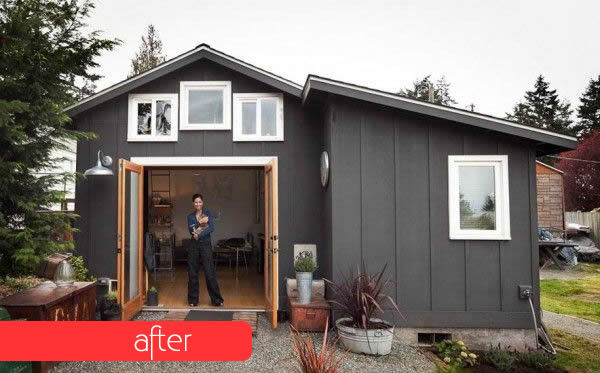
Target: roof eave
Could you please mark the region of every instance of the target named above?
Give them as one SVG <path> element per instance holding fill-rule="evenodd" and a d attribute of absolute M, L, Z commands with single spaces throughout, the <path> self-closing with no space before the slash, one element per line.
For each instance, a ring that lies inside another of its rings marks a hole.
<path fill-rule="evenodd" d="M 306 81 L 302 95 L 303 103 L 311 104 L 318 100 L 319 92 L 325 92 L 405 110 L 469 125 L 536 141 L 536 154 L 540 156 L 574 149 L 577 143 L 576 138 L 522 125 L 517 123 L 476 113 L 467 112 L 462 110 L 412 99 L 404 98 L 394 94 L 319 77 L 309 76 Z"/>
<path fill-rule="evenodd" d="M 296 97 L 301 97 L 302 90 L 302 86 L 261 69 L 211 48 L 204 44 L 199 45 L 199 46 L 145 72 L 115 84 L 70 106 L 65 109 L 65 113 L 72 117 L 76 116 L 82 112 L 152 81 L 191 63 L 195 62 L 201 59 L 206 59 L 258 80 L 264 83 Z"/>

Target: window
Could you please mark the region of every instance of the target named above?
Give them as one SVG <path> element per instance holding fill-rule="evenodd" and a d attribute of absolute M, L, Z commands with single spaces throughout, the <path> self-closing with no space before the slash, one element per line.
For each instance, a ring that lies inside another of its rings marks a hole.
<path fill-rule="evenodd" d="M 178 99 L 177 94 L 130 94 L 128 105 L 128 141 L 177 141 L 178 131 Z"/>
<path fill-rule="evenodd" d="M 231 81 L 182 81 L 180 84 L 180 96 L 182 101 L 181 120 L 181 130 L 231 130 Z"/>
<path fill-rule="evenodd" d="M 449 184 L 449 201 L 450 239 L 495 240 L 510 240 L 510 232 L 509 199 L 508 180 L 508 155 L 491 155 L 489 156 L 448 156 Z"/>
<path fill-rule="evenodd" d="M 255 93 L 250 94 L 234 94 L 234 118 L 233 141 L 283 141 L 283 94 Z"/>

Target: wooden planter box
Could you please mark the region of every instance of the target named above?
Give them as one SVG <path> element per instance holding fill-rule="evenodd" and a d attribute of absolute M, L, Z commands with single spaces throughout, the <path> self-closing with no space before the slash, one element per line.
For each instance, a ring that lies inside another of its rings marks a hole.
<path fill-rule="evenodd" d="M 320 332 L 324 332 L 328 316 L 330 319 L 330 312 L 331 308 L 328 302 L 321 298 L 315 299 L 310 304 L 299 304 L 297 298 L 288 298 L 288 304 L 290 315 L 290 323 L 297 331 Z"/>
<path fill-rule="evenodd" d="M 95 321 L 96 295 L 96 282 L 75 282 L 74 286 L 59 288 L 53 283 L 47 282 L 8 297 L 0 299 L 0 306 L 6 308 L 12 319 L 25 318 L 29 321 Z M 32 362 L 33 373 L 43 373 L 47 372 L 60 362 Z"/>

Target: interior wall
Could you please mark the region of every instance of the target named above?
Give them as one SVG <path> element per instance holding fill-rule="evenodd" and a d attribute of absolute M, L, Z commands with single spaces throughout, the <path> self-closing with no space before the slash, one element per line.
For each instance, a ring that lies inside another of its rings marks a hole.
<path fill-rule="evenodd" d="M 187 215 L 193 211 L 191 197 L 196 193 L 200 193 L 204 196 L 206 209 L 210 210 L 216 217 L 215 231 L 212 235 L 213 245 L 217 240 L 235 237 L 245 237 L 247 232 L 252 232 L 256 239 L 257 233 L 262 232 L 262 224 L 257 216 L 257 178 L 262 176 L 261 171 L 252 169 L 204 169 L 200 170 L 171 170 L 171 189 L 173 208 L 173 214 L 172 218 L 178 246 L 181 240 L 190 237 L 187 228 Z"/>

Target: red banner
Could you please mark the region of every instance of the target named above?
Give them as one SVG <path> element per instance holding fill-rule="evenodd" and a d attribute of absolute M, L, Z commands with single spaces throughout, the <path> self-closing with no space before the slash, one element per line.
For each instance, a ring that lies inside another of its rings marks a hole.
<path fill-rule="evenodd" d="M 207 322 L 203 321 L 146 321 L 80 322 L 5 321 L 0 323 L 0 361 L 193 361 L 242 361 L 248 359 L 252 352 L 252 341 L 251 328 L 248 323 L 240 321 Z"/>

